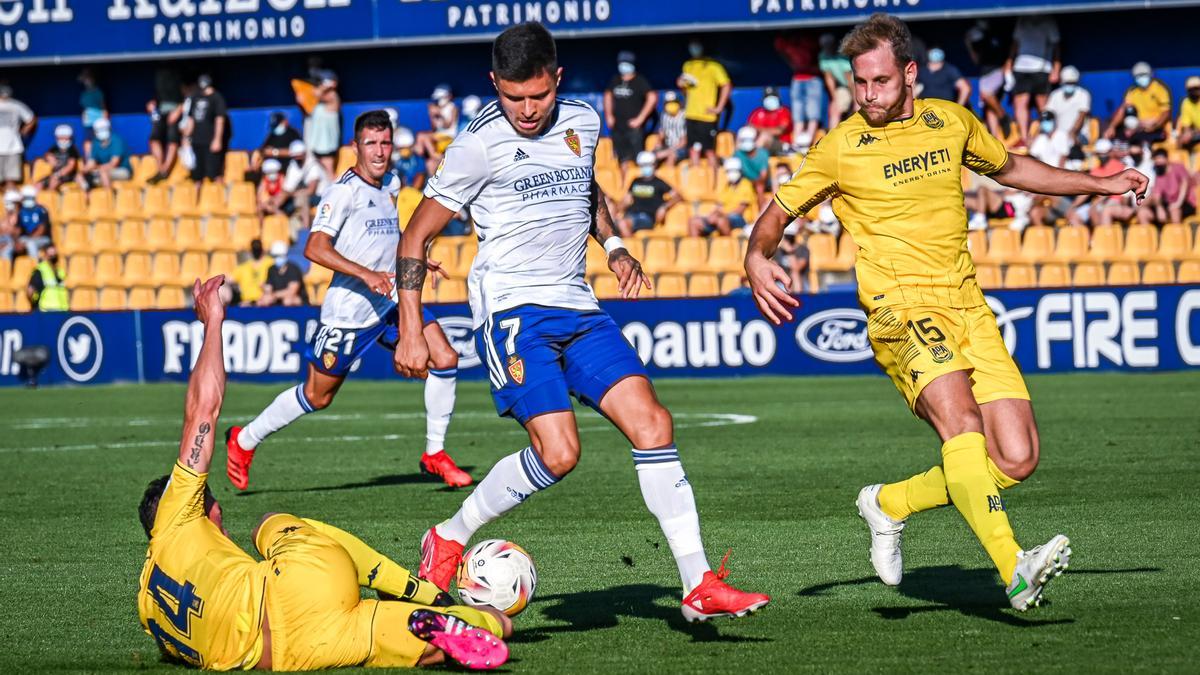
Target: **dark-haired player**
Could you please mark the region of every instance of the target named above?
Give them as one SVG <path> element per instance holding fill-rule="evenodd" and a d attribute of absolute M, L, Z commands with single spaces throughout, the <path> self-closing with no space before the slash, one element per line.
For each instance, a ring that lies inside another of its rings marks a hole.
<path fill-rule="evenodd" d="M 511 622 L 495 610 L 450 606 L 450 598 L 429 583 L 420 580 L 349 533 L 326 524 L 285 514 L 268 514 L 255 529 L 253 540 L 264 560 L 254 560 L 229 539 L 223 527 L 221 510 L 208 488 L 207 479 L 225 384 L 221 329 L 225 310 L 218 293 L 224 278 L 220 276 L 193 285 L 196 315 L 204 326 L 204 340 L 188 384 L 179 457 L 170 475 L 151 481 L 139 507 L 139 518 L 150 540 L 136 600 L 141 623 L 168 659 L 211 670 L 258 669 L 289 671 L 351 666 L 400 667 L 437 664 L 449 659 L 476 669 L 494 668 L 506 662 L 508 651 L 501 639 L 511 633 Z M 360 587 L 370 588 L 389 600 L 360 600 Z"/>
<path fill-rule="evenodd" d="M 533 493 L 553 486 L 576 466 L 581 448 L 570 395 L 603 413 L 633 443 L 632 455 L 645 503 L 658 520 L 677 564 L 684 587 L 683 614 L 690 622 L 718 616 L 742 616 L 768 604 L 769 596 L 743 592 L 724 583 L 725 569 L 712 572 L 704 552 L 692 489 L 681 465 L 669 413 L 659 402 L 642 364 L 612 319 L 601 310 L 583 275 L 589 234 L 604 246 L 623 295 L 631 299 L 650 283 L 619 238 L 592 174 L 601 120 L 587 103 L 555 97 L 561 74 L 553 38 L 541 24 L 527 23 L 507 29 L 494 42 L 491 76 L 500 100 L 485 107 L 448 148 L 442 165 L 429 181 L 402 241 L 397 283 L 400 288 L 400 339 L 395 352 L 396 367 L 403 375 L 425 377 L 431 353 L 421 326 L 421 290 L 426 273 L 425 247 L 460 209 L 470 206 L 481 242 L 468 279 L 478 351 L 487 362 L 497 413 L 515 418 L 529 432 L 530 446 L 499 460 L 452 518 L 429 529 L 422 540 L 421 576 L 447 589 L 465 545 L 477 530 L 520 504 Z"/>
<path fill-rule="evenodd" d="M 1009 154 L 970 111 L 949 101 L 914 99 L 913 88 L 917 73 L 907 26 L 898 19 L 878 13 L 845 36 L 840 51 L 851 60 L 859 112 L 838 125 L 812 151 L 755 224 L 745 261 L 757 306 L 775 325 L 789 319 L 798 302 L 785 291 L 790 276 L 771 260 L 787 223 L 828 198 L 857 246 L 858 297 L 867 315 L 869 339 L 876 358 L 916 415 L 930 423 L 941 440 L 941 463 L 902 482 L 863 487 L 857 505 L 871 532 L 871 561 L 884 584 L 899 584 L 902 575 L 901 532 L 910 514 L 953 503 L 990 555 L 1006 587 L 1011 606 L 1022 611 L 1039 602 L 1044 584 L 1067 567 L 1071 549 L 1067 537 L 1059 534 L 1043 545 L 1025 551 L 1016 543 L 999 490 L 1014 486 L 1034 472 L 1038 461 L 1038 433 L 1027 388 L 998 331 L 996 320 L 980 289 L 969 250 L 960 170 L 965 167 L 1015 189 L 1058 195 L 1146 193 L 1147 177 L 1131 170 L 1104 179 L 1052 167 L 1030 157 Z"/>
<path fill-rule="evenodd" d="M 356 164 L 323 194 L 304 253 L 308 259 L 335 272 L 321 308 L 321 320 L 306 354 L 309 365 L 306 381 L 279 394 L 273 402 L 245 427 L 235 426 L 226 431 L 227 475 L 236 488 L 246 489 L 256 448 L 265 439 L 302 416 L 329 407 L 354 363 L 376 342 L 390 349 L 396 341 L 396 303 L 393 283 L 400 239 L 396 200 L 401 184 L 390 168 L 392 145 L 392 123 L 384 110 L 361 113 L 355 123 Z M 444 441 L 456 398 L 457 355 L 433 315 L 425 311 L 422 318 L 423 333 L 430 345 L 429 376 L 424 387 L 427 424 L 426 450 L 419 463 L 422 471 L 440 477 L 448 485 L 459 488 L 472 482 L 444 450 Z"/>

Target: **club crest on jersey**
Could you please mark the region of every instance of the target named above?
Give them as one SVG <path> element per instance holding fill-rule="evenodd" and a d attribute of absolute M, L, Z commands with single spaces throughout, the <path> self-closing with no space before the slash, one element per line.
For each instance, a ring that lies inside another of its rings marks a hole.
<path fill-rule="evenodd" d="M 922 114 L 922 121 L 931 129 L 941 129 L 944 125 L 943 121 L 933 110 L 928 110 Z"/>
<path fill-rule="evenodd" d="M 512 355 L 508 357 L 507 367 L 507 371 L 517 385 L 523 385 L 525 378 L 525 371 L 523 359 L 520 358 L 519 355 Z"/>
<path fill-rule="evenodd" d="M 326 352 L 322 357 L 322 364 L 326 370 L 331 370 L 335 366 L 337 359 L 336 353 L 331 352 Z"/>
<path fill-rule="evenodd" d="M 935 344 L 930 347 L 930 352 L 933 359 L 936 363 L 944 363 L 953 359 L 953 353 L 948 348 L 941 344 Z"/>
<path fill-rule="evenodd" d="M 571 128 L 566 130 L 566 131 L 564 140 L 569 149 L 577 156 L 581 156 L 581 143 L 579 135 Z"/>

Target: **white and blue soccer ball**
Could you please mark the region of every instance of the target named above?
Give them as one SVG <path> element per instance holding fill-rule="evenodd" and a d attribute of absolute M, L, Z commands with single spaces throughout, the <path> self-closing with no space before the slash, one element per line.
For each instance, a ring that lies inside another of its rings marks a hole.
<path fill-rule="evenodd" d="M 515 616 L 525 609 L 534 594 L 537 583 L 537 572 L 531 557 L 523 548 L 510 541 L 493 539 L 479 542 L 464 554 L 458 570 L 457 585 L 460 597 L 467 605 L 492 607 L 510 616 Z"/>

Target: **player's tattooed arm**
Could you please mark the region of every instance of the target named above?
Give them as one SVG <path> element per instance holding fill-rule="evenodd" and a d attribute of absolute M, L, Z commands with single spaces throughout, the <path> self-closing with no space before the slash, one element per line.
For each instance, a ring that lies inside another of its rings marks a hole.
<path fill-rule="evenodd" d="M 603 246 L 608 239 L 618 234 L 614 223 L 607 205 L 607 199 L 594 179 L 592 185 L 590 208 L 593 216 L 590 234 Z"/>
<path fill-rule="evenodd" d="M 630 299 L 638 297 L 643 287 L 647 290 L 652 290 L 652 285 L 648 276 L 642 269 L 640 262 L 632 256 L 624 246 L 611 251 L 608 256 L 608 263 L 610 268 L 618 278 L 618 288 L 622 298 Z M 602 246 L 616 235 L 616 229 L 607 206 L 606 199 L 593 179 L 591 203 L 593 219 L 591 234 Z"/>
<path fill-rule="evenodd" d="M 206 439 L 212 428 L 208 422 L 201 422 L 194 437 L 192 447 L 188 458 L 185 463 L 190 468 L 196 468 L 200 461 Z"/>
<path fill-rule="evenodd" d="M 397 285 L 400 290 L 409 290 L 422 291 L 428 267 L 425 260 L 409 257 L 400 257 L 397 264 Z"/>

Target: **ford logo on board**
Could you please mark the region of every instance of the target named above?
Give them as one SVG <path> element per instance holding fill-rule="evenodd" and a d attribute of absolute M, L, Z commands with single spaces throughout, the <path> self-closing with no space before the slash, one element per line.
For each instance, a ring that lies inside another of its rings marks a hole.
<path fill-rule="evenodd" d="M 824 361 L 841 363 L 861 361 L 873 357 L 868 337 L 866 316 L 860 309 L 838 308 L 818 312 L 802 320 L 796 330 L 795 336 L 798 346 L 805 352 L 814 357 Z"/>

